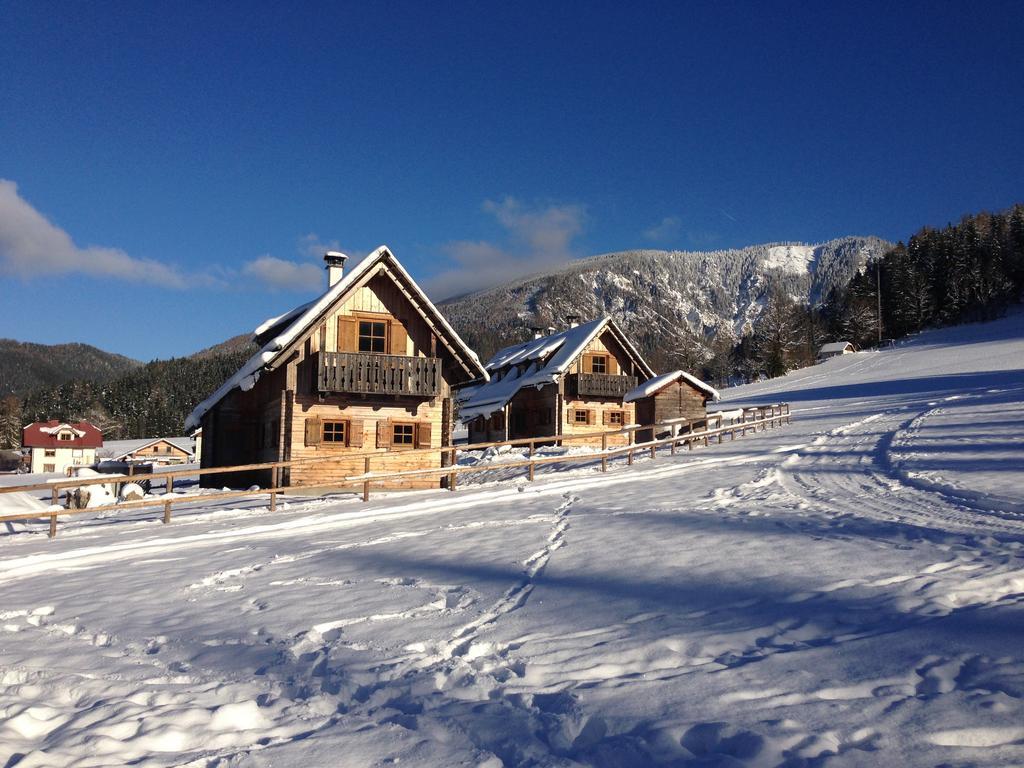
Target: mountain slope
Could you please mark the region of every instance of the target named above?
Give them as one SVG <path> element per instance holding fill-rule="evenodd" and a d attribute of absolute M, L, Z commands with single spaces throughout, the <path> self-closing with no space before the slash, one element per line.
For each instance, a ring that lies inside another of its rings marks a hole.
<path fill-rule="evenodd" d="M 529 325 L 563 325 L 565 316 L 574 314 L 586 319 L 608 313 L 623 325 L 647 354 L 677 347 L 688 333 L 706 346 L 718 333 L 736 337 L 749 330 L 771 290 L 782 290 L 801 301 L 820 302 L 833 287 L 844 287 L 867 260 L 881 256 L 892 244 L 875 237 L 846 237 L 819 244 L 768 244 L 711 252 L 637 250 L 601 255 L 573 262 L 552 271 L 447 301 L 440 307 L 462 336 L 485 359 L 502 346 L 528 338 Z"/>
<path fill-rule="evenodd" d="M 0 339 L 0 395 L 16 392 L 20 393 L 40 387 L 56 386 L 73 379 L 106 382 L 142 365 L 139 361 L 120 355 L 104 351 L 89 345 L 78 343 L 47 345 L 23 342 L 10 339 Z"/>

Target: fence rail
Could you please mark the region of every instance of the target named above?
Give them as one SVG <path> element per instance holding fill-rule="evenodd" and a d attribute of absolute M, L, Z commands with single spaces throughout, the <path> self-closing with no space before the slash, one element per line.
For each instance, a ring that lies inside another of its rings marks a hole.
<path fill-rule="evenodd" d="M 536 467 L 543 464 L 601 462 L 601 472 L 607 472 L 609 459 L 625 455 L 630 466 L 638 452 L 648 451 L 651 458 L 655 458 L 657 449 L 668 446 L 673 456 L 679 447 L 690 450 L 696 445 L 708 446 L 713 438 L 721 445 L 727 434 L 732 441 L 750 431 L 756 432 L 791 423 L 791 412 L 788 402 L 710 414 L 702 420 L 672 419 L 646 425 L 630 425 L 619 429 L 590 434 L 529 438 L 433 448 L 415 449 L 419 453 L 438 453 L 449 458 L 445 466 L 411 470 L 371 472 L 372 459 L 386 459 L 391 453 L 373 452 L 190 470 L 178 470 L 146 476 L 150 480 L 167 478 L 165 494 L 140 500 L 79 509 L 56 509 L 61 489 L 129 481 L 131 476 L 112 475 L 0 488 L 0 494 L 51 489 L 53 502 L 50 509 L 0 516 L 0 522 L 49 518 L 49 536 L 55 537 L 58 516 L 163 506 L 163 523 L 171 522 L 172 505 L 268 495 L 270 511 L 276 510 L 277 496 L 306 488 L 329 490 L 361 486 L 363 502 L 369 500 L 372 484 L 392 480 L 430 477 L 447 478 L 448 491 L 456 491 L 458 475 L 526 467 L 529 481 L 534 481 Z M 272 487 L 256 490 L 223 491 L 204 494 L 174 494 L 173 478 L 267 469 L 273 470 L 325 461 L 364 459 L 363 473 L 343 477 L 326 484 L 277 486 L 278 472 L 272 472 Z M 511 447 L 528 447 L 528 457 L 518 461 L 457 466 L 457 453 L 504 446 Z M 575 441 L 601 439 L 601 450 L 584 454 L 535 456 L 537 445 L 562 445 Z M 639 443 L 632 440 L 638 431 L 652 430 L 653 436 L 668 429 L 669 436 Z M 630 436 L 629 445 L 609 448 L 609 438 L 625 434 Z M 406 457 L 412 451 L 402 451 Z"/>

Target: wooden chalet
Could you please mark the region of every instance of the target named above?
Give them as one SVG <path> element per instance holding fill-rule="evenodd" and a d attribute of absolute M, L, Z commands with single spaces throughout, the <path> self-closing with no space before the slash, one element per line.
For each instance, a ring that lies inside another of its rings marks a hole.
<path fill-rule="evenodd" d="M 704 420 L 707 414 L 706 407 L 709 400 L 719 400 L 719 394 L 715 389 L 695 377 L 680 370 L 676 370 L 653 378 L 633 389 L 624 398 L 625 402 L 635 404 L 637 422 L 642 425 L 651 425 L 677 419 L 694 420 Z M 669 436 L 670 429 L 666 428 L 655 433 L 654 429 L 639 430 L 637 434 L 638 443 Z"/>
<path fill-rule="evenodd" d="M 486 365 L 489 381 L 463 389 L 460 393 L 460 420 L 468 425 L 470 443 L 512 439 L 595 433 L 595 443 L 601 442 L 596 434 L 634 423 L 636 418 L 634 405 L 624 401 L 624 396 L 640 382 L 650 379 L 655 374 L 614 321 L 606 317 L 546 335 L 537 335 L 533 340 L 500 350 Z M 629 435 L 620 435 L 610 440 L 609 444 L 628 444 Z"/>
<path fill-rule="evenodd" d="M 398 454 L 416 448 L 438 448 L 452 444 L 453 388 L 471 381 L 488 379 L 484 368 L 386 246 L 382 246 L 344 275 L 344 255 L 332 251 L 326 255 L 329 289 L 316 300 L 264 323 L 254 333 L 260 349 L 237 373 L 195 409 L 186 422 L 186 431 L 202 428 L 200 461 L 203 468 L 313 458 L 328 459 L 281 469 L 278 481 L 284 485 L 316 485 L 363 472 L 365 459 L 353 457 L 371 452 Z M 441 451 L 409 453 L 406 457 L 389 456 L 386 471 L 440 467 Z M 270 470 L 208 477 L 210 485 L 270 485 Z M 435 477 L 405 481 L 401 487 L 437 487 L 440 481 Z"/>

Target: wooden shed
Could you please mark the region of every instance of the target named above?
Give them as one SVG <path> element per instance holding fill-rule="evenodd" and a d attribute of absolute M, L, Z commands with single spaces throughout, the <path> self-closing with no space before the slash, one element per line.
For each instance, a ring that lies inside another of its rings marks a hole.
<path fill-rule="evenodd" d="M 625 395 L 624 401 L 635 403 L 636 420 L 639 425 L 647 425 L 675 419 L 705 419 L 707 402 L 716 400 L 720 397 L 716 390 L 697 378 L 680 370 L 676 370 L 653 378 L 638 386 Z M 666 428 L 656 435 L 652 429 L 642 430 L 637 433 L 638 443 L 669 436 L 670 429 Z"/>

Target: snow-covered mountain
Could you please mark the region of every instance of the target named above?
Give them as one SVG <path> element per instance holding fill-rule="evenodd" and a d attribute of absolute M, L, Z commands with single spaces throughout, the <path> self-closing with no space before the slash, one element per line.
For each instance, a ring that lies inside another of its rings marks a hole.
<path fill-rule="evenodd" d="M 844 286 L 867 261 L 884 253 L 892 244 L 875 237 L 845 237 L 818 244 L 778 243 L 707 252 L 636 250 L 605 254 L 565 264 L 548 272 L 447 301 L 441 308 L 465 339 L 485 358 L 501 346 L 527 338 L 529 325 L 561 325 L 567 315 L 579 315 L 583 320 L 609 313 L 632 333 L 647 351 L 662 347 L 684 327 L 706 343 L 722 332 L 736 337 L 749 330 L 772 289 L 777 287 L 801 301 L 820 302 L 834 286 Z"/>

